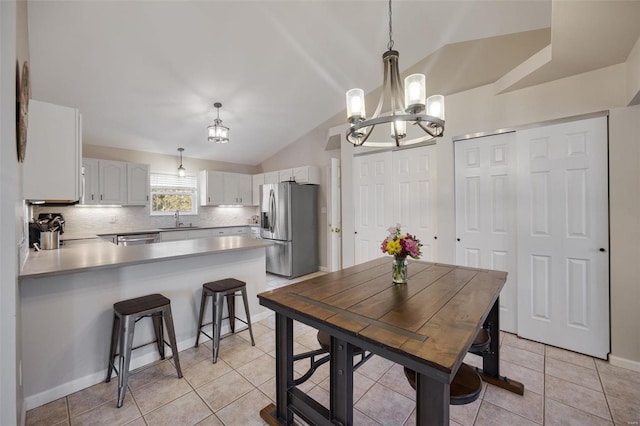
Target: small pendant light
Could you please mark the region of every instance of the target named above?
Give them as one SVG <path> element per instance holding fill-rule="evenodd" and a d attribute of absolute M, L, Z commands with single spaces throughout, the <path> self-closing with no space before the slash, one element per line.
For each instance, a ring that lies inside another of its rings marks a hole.
<path fill-rule="evenodd" d="M 185 177 L 186 175 L 186 169 L 183 167 L 182 162 L 182 153 L 184 150 L 184 148 L 178 148 L 178 150 L 180 154 L 180 164 L 178 168 L 178 176 L 181 177 Z"/>

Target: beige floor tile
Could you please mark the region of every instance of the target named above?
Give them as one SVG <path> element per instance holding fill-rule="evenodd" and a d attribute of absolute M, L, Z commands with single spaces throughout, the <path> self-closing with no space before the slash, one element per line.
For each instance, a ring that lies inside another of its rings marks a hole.
<path fill-rule="evenodd" d="M 165 378 L 132 391 L 131 392 L 142 413 L 145 415 L 150 412 L 184 395 L 193 389 L 184 378 L 179 379 L 175 377 L 170 378 Z"/>
<path fill-rule="evenodd" d="M 275 329 L 275 314 L 273 313 L 266 318 L 260 321 L 259 323 L 273 330 Z"/>
<path fill-rule="evenodd" d="M 551 399 L 545 399 L 545 425 L 550 426 L 605 426 L 609 425 L 612 426 L 612 423 L 599 417 L 574 408 Z"/>
<path fill-rule="evenodd" d="M 276 401 L 276 381 L 275 376 L 269 380 L 258 387 L 258 388 L 274 402 Z M 309 380 L 296 387 L 304 392 L 309 392 L 312 388 L 316 386 L 316 384 L 310 380 Z"/>
<path fill-rule="evenodd" d="M 138 417 L 138 418 L 134 420 L 131 422 L 125 424 L 124 426 L 147 426 L 147 422 L 144 419 L 144 417 Z"/>
<path fill-rule="evenodd" d="M 360 411 L 354 408 L 353 413 L 353 424 L 356 425 L 377 426 L 381 424 L 369 417 Z M 415 421 L 413 424 L 415 425 Z"/>
<path fill-rule="evenodd" d="M 313 329 L 313 331 L 299 335 L 295 337 L 294 341 L 303 345 L 313 350 L 318 349 L 321 347 L 317 339 L 317 331 Z"/>
<path fill-rule="evenodd" d="M 544 356 L 545 352 L 545 345 L 541 343 L 526 339 L 518 337 L 519 336 L 509 333 L 504 333 L 504 338 L 502 344 L 503 344 L 522 349 Z"/>
<path fill-rule="evenodd" d="M 483 388 L 479 398 L 475 401 L 471 403 L 462 405 L 450 405 L 450 419 L 454 421 L 463 426 L 473 426 L 475 420 L 483 399 L 484 394 L 487 388 L 487 384 L 483 382 Z"/>
<path fill-rule="evenodd" d="M 253 385 L 236 372 L 232 371 L 204 385 L 196 390 L 201 397 L 209 406 L 216 414 L 222 408 L 254 389 Z"/>
<path fill-rule="evenodd" d="M 237 368 L 247 363 L 260 357 L 265 354 L 263 351 L 243 340 L 244 344 L 238 344 L 231 347 L 223 347 L 221 341 L 221 346 L 218 358 L 223 360 L 233 368 Z"/>
<path fill-rule="evenodd" d="M 183 371 L 184 376 L 193 388 L 197 388 L 233 370 L 226 362 L 219 358 L 217 362 L 214 365 L 211 359 L 207 359 L 200 362 Z"/>
<path fill-rule="evenodd" d="M 558 348 L 551 346 L 546 346 L 546 356 L 552 358 L 560 360 L 591 369 L 595 369 L 595 365 L 594 360 L 592 357 L 574 352 Z"/>
<path fill-rule="evenodd" d="M 91 426 L 105 426 L 124 425 L 131 422 L 137 418 L 141 417 L 141 413 L 132 397 L 127 394 L 121 408 L 117 408 L 117 398 L 109 401 L 89 411 L 87 411 L 77 416 L 72 415 L 70 422 L 72 426 L 80 426 L 84 425 Z"/>
<path fill-rule="evenodd" d="M 363 375 L 356 372 L 354 373 L 353 394 L 353 400 L 355 404 L 375 383 L 374 381 Z M 330 378 L 328 377 L 317 385 L 329 392 L 330 388 Z"/>
<path fill-rule="evenodd" d="M 607 361 L 595 359 L 595 363 L 597 367 L 598 372 L 616 376 L 621 377 L 627 380 L 636 382 L 636 383 L 640 384 L 640 372 L 634 371 L 624 368 L 612 365 Z"/>
<path fill-rule="evenodd" d="M 405 420 L 404 426 L 412 426 L 416 425 L 416 413 L 415 408 L 409 417 L 406 421 Z M 463 426 L 453 420 L 450 419 L 449 426 Z"/>
<path fill-rule="evenodd" d="M 404 366 L 395 363 L 377 382 L 405 396 L 410 399 L 415 401 L 416 392 L 410 385 L 404 373 Z"/>
<path fill-rule="evenodd" d="M 293 323 L 293 327 L 294 339 L 299 336 L 304 334 L 311 333 L 317 333 L 318 330 L 306 324 L 294 320 Z"/>
<path fill-rule="evenodd" d="M 536 423 L 542 424 L 543 420 L 543 409 L 544 401 L 542 395 L 531 392 L 525 389 L 523 396 L 489 384 L 484 396 L 484 401 L 500 407 L 511 412 L 528 419 Z"/>
<path fill-rule="evenodd" d="M 260 410 L 271 403 L 270 399 L 257 389 L 253 390 L 217 412 L 216 414 L 222 422 L 226 425 L 261 426 L 265 423 L 259 415 Z"/>
<path fill-rule="evenodd" d="M 395 425 L 403 425 L 415 407 L 415 402 L 408 398 L 379 384 L 375 384 L 355 405 L 357 409 L 367 416 L 384 425 L 390 426 Z"/>
<path fill-rule="evenodd" d="M 612 413 L 614 421 L 616 425 L 636 425 L 640 424 L 640 404 L 637 400 L 633 401 L 626 399 L 622 399 L 611 396 L 606 396 Z"/>
<path fill-rule="evenodd" d="M 505 343 L 500 347 L 500 359 L 540 372 L 544 372 L 544 356 L 522 349 L 511 346 Z"/>
<path fill-rule="evenodd" d="M 28 411 L 26 414 L 26 426 L 46 426 L 61 423 L 68 420 L 68 410 L 66 397 L 64 397 L 46 404 Z"/>
<path fill-rule="evenodd" d="M 255 386 L 259 386 L 275 376 L 275 359 L 266 354 L 240 367 L 236 371 L 239 373 Z"/>
<path fill-rule="evenodd" d="M 483 401 L 480 408 L 474 426 L 534 426 L 542 423 L 536 423 L 526 418 L 520 416 L 510 411 L 493 404 L 486 401 Z"/>
<path fill-rule="evenodd" d="M 87 411 L 99 406 L 115 398 L 117 399 L 118 391 L 118 381 L 116 377 L 108 383 L 100 383 L 75 393 L 68 396 L 67 400 L 71 417 Z"/>
<path fill-rule="evenodd" d="M 584 367 L 552 358 L 546 358 L 545 373 L 552 376 L 599 391 L 602 391 L 602 386 L 596 370 Z"/>
<path fill-rule="evenodd" d="M 359 373 L 364 375 L 375 381 L 379 380 L 394 364 L 393 362 L 379 356 L 374 355 L 363 365 L 357 370 Z"/>
<path fill-rule="evenodd" d="M 269 353 L 273 352 L 275 355 L 275 334 L 273 331 L 270 333 L 264 334 L 260 336 L 254 338 L 257 349 L 258 348 L 264 352 Z"/>
<path fill-rule="evenodd" d="M 307 392 L 309 396 L 315 400 L 326 408 L 330 408 L 330 395 L 329 391 L 325 389 L 318 385 Z"/>
<path fill-rule="evenodd" d="M 190 367 L 204 360 L 212 360 L 212 351 L 204 345 L 199 345 L 199 348 L 189 348 L 178 353 L 181 368 L 183 372 Z M 175 365 L 172 357 L 171 363 Z"/>
<path fill-rule="evenodd" d="M 275 336 L 274 331 L 270 328 L 260 323 L 252 323 L 252 328 L 254 340 L 258 337 L 265 335 L 270 335 Z M 237 335 L 248 342 L 250 342 L 250 334 L 248 329 L 238 332 Z M 242 328 L 247 327 L 243 324 L 239 322 L 239 327 Z"/>
<path fill-rule="evenodd" d="M 145 415 L 144 418 L 149 426 L 160 426 L 164 425 L 169 426 L 179 425 L 184 426 L 192 426 L 203 420 L 213 414 L 212 412 L 200 398 L 194 390 L 185 395 Z"/>
<path fill-rule="evenodd" d="M 635 402 L 640 405 L 640 385 L 638 383 L 619 376 L 601 373 L 600 376 L 606 395 Z"/>
<path fill-rule="evenodd" d="M 224 425 L 215 415 L 211 415 L 197 424 L 197 426 L 224 426 Z"/>
<path fill-rule="evenodd" d="M 481 356 L 470 353 L 467 353 L 464 358 L 463 362 L 469 365 L 474 367 L 481 368 L 483 367 L 483 359 Z"/>
<path fill-rule="evenodd" d="M 530 391 L 542 395 L 544 394 L 544 374 L 540 372 L 502 360 L 500 362 L 500 374 L 510 379 L 518 381 L 524 384 L 525 388 Z"/>
<path fill-rule="evenodd" d="M 177 372 L 173 364 L 169 360 L 165 360 L 154 365 L 148 368 L 142 369 L 131 374 L 128 379 L 128 385 L 130 389 L 134 390 L 164 378 L 177 377 Z M 118 380 L 114 378 L 111 382 Z M 185 367 L 181 366 L 184 372 Z"/>
<path fill-rule="evenodd" d="M 598 416 L 606 420 L 611 420 L 608 407 L 605 398 L 604 393 L 600 392 L 560 379 L 547 375 L 545 378 L 545 397 L 550 398 L 562 403 Z"/>

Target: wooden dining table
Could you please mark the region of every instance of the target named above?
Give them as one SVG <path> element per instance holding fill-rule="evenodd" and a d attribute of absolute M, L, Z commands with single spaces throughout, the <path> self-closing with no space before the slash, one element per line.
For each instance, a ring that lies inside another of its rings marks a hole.
<path fill-rule="evenodd" d="M 449 394 L 450 384 L 481 327 L 487 327 L 491 338 L 491 345 L 483 354 L 483 369 L 478 369 L 483 380 L 520 394 L 524 392 L 523 384 L 499 375 L 499 295 L 507 276 L 505 272 L 410 260 L 408 283 L 393 284 L 391 274 L 391 258 L 385 257 L 259 294 L 259 303 L 275 312 L 276 362 L 276 403 L 263 408 L 259 414 L 270 425 L 292 425 L 295 414 L 311 425 L 353 425 L 353 363 L 354 347 L 373 353 L 416 371 L 416 425 L 449 425 Z M 294 384 L 293 319 L 330 334 L 330 407 L 324 407 Z"/>

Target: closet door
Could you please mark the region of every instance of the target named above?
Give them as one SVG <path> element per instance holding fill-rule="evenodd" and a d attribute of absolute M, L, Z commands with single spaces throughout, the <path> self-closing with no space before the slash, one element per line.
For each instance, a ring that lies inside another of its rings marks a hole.
<path fill-rule="evenodd" d="M 353 169 L 354 176 L 355 234 L 355 265 L 369 260 L 384 256 L 380 249 L 380 244 L 388 234 L 387 229 L 396 223 L 393 219 L 392 192 L 392 153 L 388 151 L 382 153 L 363 155 L 354 158 Z"/>
<path fill-rule="evenodd" d="M 395 151 L 392 153 L 393 169 L 394 223 L 401 223 L 403 231 L 416 235 L 423 244 L 421 261 L 437 261 L 437 236 L 435 210 L 436 201 L 435 197 L 436 179 L 436 145 Z"/>
<path fill-rule="evenodd" d="M 515 178 L 516 164 L 515 133 L 502 134 L 455 142 L 454 147 L 455 164 L 456 236 L 456 263 L 460 265 L 506 271 L 508 272 L 507 280 L 500 296 L 500 324 L 502 331 L 517 332 L 517 275 L 516 238 L 516 187 Z"/>
<path fill-rule="evenodd" d="M 604 117 L 537 128 L 518 132 L 518 280 L 518 333 L 523 337 L 606 359 L 609 348 L 609 283 L 608 216 L 607 123 Z"/>

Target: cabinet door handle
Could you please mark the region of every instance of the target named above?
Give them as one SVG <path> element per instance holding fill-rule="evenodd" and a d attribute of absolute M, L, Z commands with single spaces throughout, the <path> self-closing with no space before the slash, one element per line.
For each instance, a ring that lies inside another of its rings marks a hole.
<path fill-rule="evenodd" d="M 103 196 L 101 193 L 100 198 L 101 202 L 103 200 Z"/>
<path fill-rule="evenodd" d="M 147 194 L 146 199 L 148 201 L 149 201 L 149 197 Z"/>
<path fill-rule="evenodd" d="M 91 199 L 93 202 L 94 198 L 94 194 L 91 194 Z"/>
<path fill-rule="evenodd" d="M 208 198 L 208 202 L 212 201 L 211 200 L 209 196 Z"/>

